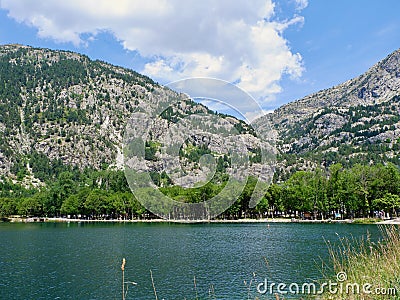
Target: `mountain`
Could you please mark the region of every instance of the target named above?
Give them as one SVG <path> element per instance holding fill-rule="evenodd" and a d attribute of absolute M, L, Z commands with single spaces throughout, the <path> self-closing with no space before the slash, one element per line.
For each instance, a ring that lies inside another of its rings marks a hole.
<path fill-rule="evenodd" d="M 351 166 L 357 163 L 369 164 L 373 162 L 392 162 L 399 166 L 400 129 L 400 50 L 397 50 L 375 65 L 362 75 L 331 88 L 323 90 L 282 106 L 263 119 L 271 122 L 278 135 L 277 146 L 280 154 L 276 177 L 279 181 L 285 179 L 287 174 L 297 170 L 321 168 L 328 168 L 331 164 L 339 162 L 346 166 Z"/>
<path fill-rule="evenodd" d="M 250 125 L 231 116 L 216 113 L 204 106 L 136 72 L 100 61 L 93 61 L 86 56 L 71 52 L 36 48 L 18 45 L 0 46 L 0 217 L 18 214 L 25 216 L 85 216 L 91 218 L 134 218 L 151 217 L 150 211 L 165 218 L 207 219 L 223 213 L 223 217 L 234 218 L 264 216 L 270 211 L 281 212 L 287 211 L 309 212 L 315 209 L 329 217 L 340 208 L 349 216 L 361 216 L 372 215 L 372 208 L 389 210 L 387 203 L 398 203 L 398 192 L 400 136 L 400 51 L 395 52 L 360 76 L 337 86 L 311 95 L 283 106 L 272 113 L 256 120 Z M 269 182 L 272 173 L 277 184 L 267 186 L 248 174 Z M 181 205 L 174 206 L 171 214 L 171 202 L 162 202 L 161 194 Z M 193 203 L 194 210 L 187 211 L 187 203 Z M 204 200 L 217 199 L 210 206 Z M 271 149 L 271 141 L 276 140 L 276 148 Z M 275 174 L 271 169 L 276 157 Z M 124 166 L 128 166 L 125 175 L 122 170 Z M 247 162 L 241 154 L 248 156 Z M 136 197 L 131 196 L 134 188 Z M 299 170 L 315 172 L 295 172 Z"/>
<path fill-rule="evenodd" d="M 221 132 L 239 131 L 239 135 L 245 139 L 247 147 L 245 151 L 249 151 L 255 170 L 260 141 L 255 135 L 250 126 L 235 118 L 214 113 L 204 106 L 192 101 L 188 98 L 156 83 L 149 78 L 130 70 L 100 61 L 93 61 L 86 56 L 71 52 L 36 48 L 19 45 L 5 45 L 0 47 L 0 177 L 7 178 L 33 185 L 43 185 L 57 177 L 59 173 L 66 169 L 77 169 L 83 172 L 87 169 L 97 170 L 114 168 L 121 169 L 124 162 L 123 151 L 125 126 L 133 113 L 155 111 L 163 104 L 173 101 L 175 106 L 167 108 L 156 117 L 149 140 L 146 140 L 145 155 L 151 172 L 159 172 L 166 154 L 161 153 L 159 139 L 173 124 L 195 113 L 218 117 L 225 122 L 217 124 L 206 122 L 203 125 L 210 129 L 218 127 L 220 132 L 210 134 L 204 140 L 205 133 L 201 131 L 189 136 L 182 151 L 182 162 L 191 170 L 201 170 L 196 161 L 200 154 L 213 152 L 223 158 L 220 164 L 227 164 L 229 157 L 225 157 L 221 147 L 224 143 L 224 138 Z"/>
<path fill-rule="evenodd" d="M 265 171 L 260 163 L 260 148 L 265 141 L 260 140 L 249 125 L 233 117 L 217 114 L 188 98 L 156 83 L 149 78 L 130 70 L 99 61 L 93 61 L 86 56 L 71 52 L 36 48 L 19 45 L 0 46 L 0 178 L 5 177 L 28 184 L 41 185 L 52 180 L 62 171 L 69 168 L 83 170 L 121 169 L 124 161 L 123 152 L 125 126 L 133 113 L 155 111 L 165 103 L 174 102 L 174 106 L 166 109 L 155 118 L 150 137 L 145 146 L 145 158 L 151 172 L 161 173 L 163 163 L 170 155 L 162 149 L 162 136 L 176 124 L 199 112 L 211 118 L 207 121 L 195 121 L 203 126 L 187 137 L 179 151 L 184 173 L 193 173 L 197 179 L 206 179 L 198 160 L 204 154 L 217 154 L 219 171 L 229 169 L 230 157 L 224 155 L 224 145 L 235 146 L 233 142 L 229 142 L 224 135 L 237 130 L 245 142 L 245 152 L 250 155 L 250 172 L 261 177 Z M 337 86 L 321 91 L 285 105 L 256 121 L 259 127 L 268 122 L 276 132 L 278 155 L 275 180 L 281 181 L 297 170 L 324 168 L 339 162 L 348 167 L 358 163 L 369 164 L 373 162 L 392 162 L 399 166 L 400 132 L 400 50 L 394 52 L 360 76 Z M 181 184 L 188 185 L 194 179 L 186 176 Z M 143 131 L 147 129 L 144 123 L 136 125 Z M 218 118 L 222 123 L 211 121 L 213 117 Z"/>

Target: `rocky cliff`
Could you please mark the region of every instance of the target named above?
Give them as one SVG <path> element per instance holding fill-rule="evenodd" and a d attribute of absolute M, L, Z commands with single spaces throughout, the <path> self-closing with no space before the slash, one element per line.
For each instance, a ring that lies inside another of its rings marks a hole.
<path fill-rule="evenodd" d="M 204 132 L 198 131 L 187 138 L 181 154 L 183 163 L 190 170 L 198 169 L 198 155 L 205 151 L 224 158 L 221 145 L 225 143 L 222 133 L 236 130 L 245 140 L 250 157 L 256 157 L 260 142 L 247 124 L 235 118 L 216 114 L 204 106 L 193 102 L 184 95 L 175 92 L 154 82 L 149 78 L 131 70 L 111 65 L 101 61 L 92 61 L 86 56 L 71 52 L 35 48 L 19 45 L 6 45 L 0 47 L 0 175 L 36 184 L 40 184 L 56 176 L 58 171 L 66 167 L 77 168 L 83 172 L 86 168 L 96 169 L 123 168 L 123 143 L 125 126 L 133 113 L 156 111 L 161 106 L 171 102 L 175 103 L 172 107 L 168 107 L 157 115 L 146 144 L 146 159 L 150 170 L 157 172 L 161 170 L 161 159 L 166 157 L 160 150 L 160 137 L 175 123 L 191 115 L 200 114 L 218 117 L 221 122 L 203 122 Z M 252 160 L 254 164 L 258 163 L 257 158 Z"/>
<path fill-rule="evenodd" d="M 352 165 L 356 163 L 373 163 L 390 161 L 398 165 L 400 164 L 398 153 L 400 142 L 400 49 L 391 54 L 386 58 L 372 67 L 364 74 L 334 87 L 326 89 L 280 107 L 273 113 L 265 117 L 268 121 L 272 123 L 278 134 L 278 147 L 280 154 L 280 174 L 292 170 L 314 168 L 318 167 L 325 168 L 334 163 L 339 162 L 346 165 Z"/>

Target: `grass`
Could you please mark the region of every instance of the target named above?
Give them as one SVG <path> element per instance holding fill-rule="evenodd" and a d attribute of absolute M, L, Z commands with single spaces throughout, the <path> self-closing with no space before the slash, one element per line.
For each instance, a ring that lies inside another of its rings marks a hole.
<path fill-rule="evenodd" d="M 400 232 L 399 227 L 393 226 L 381 226 L 380 230 L 383 236 L 382 240 L 376 243 L 372 242 L 368 237 L 365 239 L 357 242 L 351 239 L 342 239 L 339 247 L 336 248 L 328 244 L 330 254 L 333 264 L 333 269 L 337 277 L 334 278 L 327 276 L 324 282 L 334 282 L 338 283 L 338 292 L 332 293 L 326 288 L 324 294 L 316 299 L 330 299 L 334 300 L 341 299 L 355 300 L 362 299 L 400 299 Z M 341 285 L 342 287 L 342 292 L 339 291 Z M 359 292 L 356 288 L 359 287 Z"/>
<path fill-rule="evenodd" d="M 374 218 L 364 218 L 360 219 L 355 219 L 353 222 L 353 224 L 374 224 L 382 221 L 382 219 Z"/>

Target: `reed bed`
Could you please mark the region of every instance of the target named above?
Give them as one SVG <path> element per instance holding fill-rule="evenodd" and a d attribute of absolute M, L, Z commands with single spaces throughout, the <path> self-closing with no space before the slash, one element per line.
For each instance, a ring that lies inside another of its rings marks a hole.
<path fill-rule="evenodd" d="M 333 270 L 338 276 L 334 278 L 327 276 L 325 279 L 326 282 L 330 280 L 338 282 L 337 291 L 333 293 L 326 289 L 324 294 L 316 299 L 330 299 L 334 300 L 341 299 L 353 300 L 364 299 L 400 299 L 400 230 L 398 226 L 393 225 L 389 226 L 380 226 L 380 230 L 383 237 L 379 242 L 372 242 L 368 236 L 359 242 L 352 239 L 341 239 L 339 247 L 334 247 L 328 243 L 329 252 L 333 265 Z"/>

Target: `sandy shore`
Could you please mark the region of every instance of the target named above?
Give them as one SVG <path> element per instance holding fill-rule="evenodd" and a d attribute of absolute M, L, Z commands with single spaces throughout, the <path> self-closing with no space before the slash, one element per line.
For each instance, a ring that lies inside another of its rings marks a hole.
<path fill-rule="evenodd" d="M 400 225 L 400 218 L 395 218 L 397 219 L 392 219 L 379 222 L 376 224 L 393 224 Z"/>
<path fill-rule="evenodd" d="M 81 219 L 58 217 L 53 218 L 41 217 L 29 217 L 13 216 L 7 219 L 8 221 L 16 223 L 52 222 L 65 222 L 88 223 L 164 223 L 344 223 L 367 224 L 396 224 L 400 225 L 400 218 L 374 222 L 374 220 L 368 219 L 353 219 L 335 220 L 331 219 L 319 220 L 305 220 L 289 218 L 268 218 L 252 219 L 248 218 L 232 220 L 225 219 L 205 220 L 170 220 L 158 218 L 156 219 L 133 219 L 123 220 L 115 219 L 107 220 Z"/>
<path fill-rule="evenodd" d="M 84 219 L 62 218 L 26 218 L 16 217 L 14 218 L 10 218 L 10 222 L 25 222 L 29 223 L 34 222 L 65 222 L 88 223 L 316 223 L 359 223 L 354 220 L 347 219 L 343 220 L 333 220 L 329 219 L 323 220 L 303 220 L 287 218 L 274 218 L 248 219 L 229 220 L 225 219 L 219 220 L 177 220 L 155 219 L 144 219 L 122 220 L 115 219 L 111 220 L 92 220 Z M 400 218 L 395 219 L 387 220 L 375 223 L 376 224 L 400 224 Z"/>
<path fill-rule="evenodd" d="M 64 218 L 60 217 L 50 218 L 28 218 L 15 217 L 8 219 L 12 222 L 28 222 L 26 223 L 35 222 L 66 222 L 89 223 L 127 223 L 289 223 L 293 220 L 286 218 L 274 218 L 252 219 L 247 219 L 229 220 L 225 219 L 221 220 L 217 219 L 218 220 L 169 220 L 158 218 L 160 219 L 132 219 L 122 220 L 118 219 L 104 220 L 100 219 L 96 220 L 92 219 L 84 219 Z"/>
<path fill-rule="evenodd" d="M 80 219 L 58 218 L 45 218 L 44 222 L 113 222 L 117 223 L 119 222 L 124 223 L 122 222 L 133 223 L 290 223 L 292 219 L 280 218 L 275 218 L 253 219 L 249 219 L 227 220 L 177 220 L 155 219 L 144 219 L 122 220 L 88 220 Z"/>

